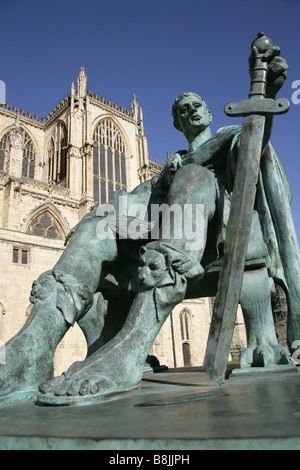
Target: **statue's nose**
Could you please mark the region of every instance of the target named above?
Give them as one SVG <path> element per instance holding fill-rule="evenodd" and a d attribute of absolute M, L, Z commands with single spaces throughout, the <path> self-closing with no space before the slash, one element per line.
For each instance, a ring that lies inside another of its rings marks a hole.
<path fill-rule="evenodd" d="M 195 114 L 197 110 L 196 106 L 192 105 L 191 105 L 189 113 L 190 114 L 192 115 Z"/>

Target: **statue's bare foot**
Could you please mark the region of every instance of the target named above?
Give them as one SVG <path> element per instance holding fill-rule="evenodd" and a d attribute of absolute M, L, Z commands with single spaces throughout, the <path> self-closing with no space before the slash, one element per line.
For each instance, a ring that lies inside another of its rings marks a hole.
<path fill-rule="evenodd" d="M 11 339 L 4 347 L 5 357 L 4 363 L 0 364 L 0 398 L 16 392 L 20 392 L 33 390 L 37 390 L 41 381 L 49 380 L 53 375 L 53 366 L 52 355 L 45 351 L 45 347 L 41 345 L 36 337 L 29 334 L 20 334 Z"/>
<path fill-rule="evenodd" d="M 83 362 L 74 364 L 63 376 L 40 385 L 40 391 L 44 394 L 39 396 L 39 402 L 57 405 L 101 401 L 118 397 L 126 393 L 131 392 L 139 387 L 143 375 L 144 363 L 155 338 L 165 320 L 176 304 L 182 301 L 186 288 L 186 281 L 178 275 L 174 279 L 168 274 L 168 282 L 162 287 L 144 289 L 136 294 L 128 316 L 122 328 L 113 339 L 98 350 L 86 358 Z M 156 284 L 157 278 L 150 274 L 146 263 L 142 268 L 147 270 L 148 287 Z M 152 259 L 152 252 L 151 258 L 154 264 L 158 259 L 155 255 Z"/>
<path fill-rule="evenodd" d="M 78 362 L 71 366 L 69 370 L 61 376 L 40 385 L 39 389 L 42 393 L 37 400 L 41 403 L 57 405 L 61 405 L 110 400 L 131 392 L 135 390 L 139 387 L 143 372 L 143 363 L 134 365 L 134 370 L 126 366 L 126 359 L 119 356 L 117 361 L 107 360 L 104 355 L 100 357 L 94 354 L 82 362 Z M 115 368 L 110 365 L 115 363 Z"/>
<path fill-rule="evenodd" d="M 274 345 L 265 344 L 261 344 L 254 348 L 247 348 L 241 352 L 240 361 L 240 368 L 257 367 L 266 367 L 272 365 L 286 365 L 291 363 L 287 349 L 283 346 L 278 344 Z"/>

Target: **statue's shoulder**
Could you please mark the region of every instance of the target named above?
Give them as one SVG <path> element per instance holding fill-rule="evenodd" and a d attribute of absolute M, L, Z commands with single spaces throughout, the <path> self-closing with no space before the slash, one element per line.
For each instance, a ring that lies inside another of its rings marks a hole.
<path fill-rule="evenodd" d="M 220 128 L 214 135 L 212 138 L 212 146 L 219 150 L 224 149 L 228 149 L 228 146 L 233 149 L 238 142 L 239 142 L 239 138 L 241 134 L 241 131 L 242 127 L 237 125 L 231 125 L 233 126 L 228 126 Z"/>
<path fill-rule="evenodd" d="M 233 125 L 229 126 L 226 126 L 222 127 L 216 131 L 215 136 L 226 136 L 230 137 L 231 136 L 233 137 L 241 132 L 242 127 L 237 125 Z"/>

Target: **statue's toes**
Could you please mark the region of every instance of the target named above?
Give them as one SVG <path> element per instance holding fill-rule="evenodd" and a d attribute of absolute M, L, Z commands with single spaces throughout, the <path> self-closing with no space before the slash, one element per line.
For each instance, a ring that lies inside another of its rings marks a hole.
<path fill-rule="evenodd" d="M 90 393 L 93 394 L 97 394 L 101 389 L 101 384 L 99 383 L 95 383 L 91 385 L 90 389 Z"/>
<path fill-rule="evenodd" d="M 65 379 L 65 380 L 55 387 L 54 394 L 57 396 L 64 396 L 67 394 L 72 382 L 70 379 Z"/>
<path fill-rule="evenodd" d="M 266 344 L 261 344 L 254 350 L 253 357 L 253 364 L 257 367 L 264 367 L 271 364 L 274 364 L 274 351 L 272 347 L 270 345 Z"/>
<path fill-rule="evenodd" d="M 273 347 L 274 351 L 275 361 L 277 364 L 283 364 L 281 365 L 288 364 L 291 362 L 288 350 L 283 346 L 281 345 L 277 345 Z"/>
<path fill-rule="evenodd" d="M 272 365 L 286 365 L 290 363 L 290 359 L 289 354 L 287 350 L 284 346 L 277 344 L 278 345 L 261 344 L 254 350 L 253 357 L 253 365 L 257 367 L 264 367 Z"/>
<path fill-rule="evenodd" d="M 80 389 L 82 384 L 82 381 L 79 379 L 74 379 L 73 381 L 70 379 L 71 384 L 68 389 L 67 394 L 69 396 L 78 396 L 79 394 Z"/>
<path fill-rule="evenodd" d="M 253 349 L 251 348 L 247 348 L 242 351 L 241 350 L 240 359 L 240 368 L 248 368 L 252 366 L 253 360 Z"/>
<path fill-rule="evenodd" d="M 79 394 L 83 396 L 88 394 L 89 393 L 90 393 L 91 384 L 90 384 L 89 380 L 84 380 L 81 384 L 79 391 Z"/>
<path fill-rule="evenodd" d="M 59 386 L 65 381 L 65 377 L 64 376 L 60 376 L 53 379 L 53 380 L 42 383 L 39 386 L 39 391 L 44 394 L 50 393 L 54 393 Z"/>

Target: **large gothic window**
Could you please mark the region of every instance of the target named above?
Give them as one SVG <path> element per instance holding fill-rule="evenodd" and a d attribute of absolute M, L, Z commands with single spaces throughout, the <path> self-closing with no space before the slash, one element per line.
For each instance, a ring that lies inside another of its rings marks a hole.
<path fill-rule="evenodd" d="M 34 145 L 29 135 L 24 131 L 23 132 L 23 150 L 22 171 L 22 177 L 34 178 L 35 168 L 35 163 L 36 153 Z"/>
<path fill-rule="evenodd" d="M 97 204 L 102 204 L 112 199 L 114 190 L 126 189 L 127 185 L 126 174 L 126 162 L 125 160 L 126 150 L 124 138 L 119 128 L 115 125 L 111 119 L 104 119 L 99 122 L 94 131 L 93 138 L 94 143 L 93 150 L 93 179 L 94 199 Z"/>
<path fill-rule="evenodd" d="M 24 129 L 20 129 L 20 134 L 21 144 L 23 149 L 22 164 L 22 169 L 21 176 L 23 177 L 34 178 L 35 171 L 36 157 L 36 149 L 33 142 L 31 138 Z M 0 171 L 5 171 L 5 165 L 6 165 L 9 148 L 9 132 L 2 137 L 0 144 Z"/>
<path fill-rule="evenodd" d="M 54 136 L 50 140 L 48 146 L 48 177 L 50 182 L 59 183 L 65 181 L 66 175 L 66 163 L 68 146 L 67 129 L 64 123 L 58 122 L 56 126 L 54 132 Z"/>
<path fill-rule="evenodd" d="M 9 139 L 9 138 L 8 134 L 5 134 L 2 138 L 0 142 L 0 171 L 5 171 L 5 162 L 7 153 L 9 148 L 9 143 L 8 145 Z"/>

